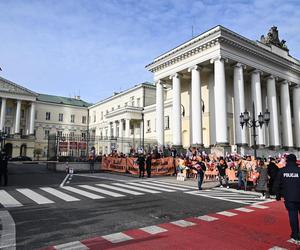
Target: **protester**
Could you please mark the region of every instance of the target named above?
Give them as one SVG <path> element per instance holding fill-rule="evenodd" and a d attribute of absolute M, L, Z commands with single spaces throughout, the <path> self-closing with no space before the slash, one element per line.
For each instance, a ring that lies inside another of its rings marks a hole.
<path fill-rule="evenodd" d="M 143 154 L 141 154 L 138 156 L 137 163 L 139 167 L 139 178 L 144 178 L 145 170 L 145 158 Z"/>
<path fill-rule="evenodd" d="M 267 188 L 268 182 L 268 176 L 267 167 L 264 161 L 263 160 L 259 160 L 259 163 L 257 169 L 257 173 L 259 174 L 257 183 L 256 187 L 256 191 L 258 191 L 262 193 L 262 197 L 260 198 L 265 199 L 266 197 L 266 193 L 268 190 L 268 186 Z"/>
<path fill-rule="evenodd" d="M 150 178 L 151 176 L 151 168 L 152 158 L 151 154 L 148 154 L 146 158 L 146 167 L 147 177 Z"/>
<path fill-rule="evenodd" d="M 225 181 L 225 183 L 227 187 L 228 188 L 229 188 L 228 179 L 228 175 L 227 177 L 226 171 L 228 167 L 226 162 L 223 157 L 221 157 L 219 162 L 217 166 L 218 171 L 219 173 L 219 177 L 220 187 L 223 187 L 222 181 Z"/>
<path fill-rule="evenodd" d="M 0 156 L 0 186 L 2 183 L 2 174 L 3 176 L 4 182 L 4 186 L 7 186 L 8 182 L 8 168 L 7 170 L 8 162 L 8 158 L 5 151 L 3 150 L 2 149 Z"/>
<path fill-rule="evenodd" d="M 206 167 L 204 162 L 203 161 L 202 157 L 200 156 L 197 163 L 194 167 L 196 169 L 197 173 L 198 185 L 198 189 L 201 190 L 202 190 L 202 183 L 204 178 L 204 174 L 206 170 Z"/>
<path fill-rule="evenodd" d="M 276 194 L 276 200 L 280 201 L 283 196 L 285 201 L 285 206 L 287 210 L 289 215 L 289 219 L 291 230 L 291 242 L 298 244 L 300 244 L 299 229 L 299 223 L 298 214 L 300 214 L 300 169 L 296 163 L 297 159 L 294 154 L 290 154 L 286 156 L 286 166 L 280 169 L 274 184 L 274 190 Z"/>

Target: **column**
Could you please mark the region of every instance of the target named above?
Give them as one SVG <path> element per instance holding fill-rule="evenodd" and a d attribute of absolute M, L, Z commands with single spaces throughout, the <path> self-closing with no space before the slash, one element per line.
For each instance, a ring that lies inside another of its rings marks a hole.
<path fill-rule="evenodd" d="M 210 146 L 212 146 L 216 144 L 216 138 L 215 134 L 216 132 L 215 115 L 215 111 L 214 92 L 214 73 L 210 73 L 208 81 L 209 83 L 209 87 L 208 85 L 209 91 L 209 130 L 210 142 Z"/>
<path fill-rule="evenodd" d="M 227 122 L 227 116 L 226 91 L 225 70 L 224 59 L 220 57 L 217 58 L 213 60 L 214 64 L 214 77 L 215 83 L 214 90 L 215 112 L 216 135 L 216 144 L 220 146 L 225 146 L 229 145 L 228 141 Z"/>
<path fill-rule="evenodd" d="M 294 117 L 294 121 L 295 143 L 295 147 L 299 149 L 300 149 L 300 85 L 297 85 L 293 90 L 293 105 Z"/>
<path fill-rule="evenodd" d="M 157 136 L 158 146 L 163 146 L 164 144 L 164 94 L 163 83 L 160 79 L 156 84 L 156 130 Z"/>
<path fill-rule="evenodd" d="M 197 65 L 188 69 L 189 72 L 191 72 L 191 103 L 192 125 L 192 145 L 203 146 L 202 125 L 202 121 L 201 92 L 201 75 L 200 73 L 201 67 Z"/>
<path fill-rule="evenodd" d="M 21 110 L 21 100 L 17 100 L 16 116 L 15 123 L 15 134 L 19 134 L 20 132 L 20 126 Z"/>
<path fill-rule="evenodd" d="M 267 97 L 268 109 L 270 113 L 270 121 L 268 129 L 269 129 L 269 143 L 270 147 L 275 148 L 280 146 L 279 132 L 278 117 L 277 101 L 276 88 L 275 77 L 271 75 L 267 79 Z"/>
<path fill-rule="evenodd" d="M 35 120 L 35 103 L 33 102 L 31 103 L 30 114 L 30 119 L 29 130 L 29 134 L 32 135 L 34 134 Z"/>
<path fill-rule="evenodd" d="M 125 122 L 125 136 L 126 138 L 130 138 L 130 119 L 126 119 Z"/>
<path fill-rule="evenodd" d="M 5 126 L 6 110 L 6 98 L 2 98 L 1 112 L 0 121 L 0 131 L 4 131 L 5 130 Z"/>
<path fill-rule="evenodd" d="M 238 63 L 234 65 L 234 109 L 235 129 L 235 137 L 237 146 L 244 146 L 247 144 L 246 137 L 246 128 L 241 129 L 240 125 L 239 127 L 240 121 L 240 114 L 244 112 L 245 110 L 245 101 L 244 82 L 243 71 L 244 65 Z"/>
<path fill-rule="evenodd" d="M 111 134 L 111 122 L 109 122 L 108 125 L 108 133 L 107 137 L 108 135 L 108 140 L 110 140 L 112 135 Z"/>
<path fill-rule="evenodd" d="M 287 81 L 283 81 L 280 87 L 281 95 L 281 106 L 282 126 L 283 137 L 282 144 L 283 147 L 292 148 L 293 146 L 293 138 L 292 127 L 291 110 L 290 103 L 289 86 L 289 82 Z"/>
<path fill-rule="evenodd" d="M 123 120 L 119 120 L 119 136 L 121 140 L 120 145 L 120 150 L 123 154 L 124 152 L 124 141 L 123 136 L 124 138 L 124 134 L 123 131 L 124 133 L 123 126 Z"/>
<path fill-rule="evenodd" d="M 261 86 L 260 75 L 261 75 L 261 71 L 257 70 L 253 70 L 251 76 L 251 83 L 252 99 L 254 103 L 255 111 L 255 119 L 258 119 L 258 115 L 261 113 L 263 113 L 262 106 Z M 264 131 L 262 126 L 262 128 L 258 127 L 256 130 L 256 134 L 258 135 L 257 141 L 257 145 L 261 147 L 262 147 L 265 145 L 264 140 Z M 252 108 L 252 104 L 251 102 L 251 106 Z"/>
<path fill-rule="evenodd" d="M 173 89 L 172 98 L 173 105 L 172 110 L 172 118 L 173 116 L 172 123 L 172 127 L 173 145 L 181 147 L 182 145 L 182 132 L 181 111 L 181 75 L 177 73 L 169 78 L 173 79 L 172 80 L 172 85 Z"/>
<path fill-rule="evenodd" d="M 114 121 L 113 124 L 113 137 L 116 138 L 117 138 L 117 121 Z"/>

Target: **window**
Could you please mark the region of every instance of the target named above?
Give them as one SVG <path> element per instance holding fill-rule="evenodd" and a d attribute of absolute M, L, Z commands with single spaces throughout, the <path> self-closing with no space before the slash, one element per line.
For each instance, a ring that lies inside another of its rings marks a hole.
<path fill-rule="evenodd" d="M 63 113 L 59 113 L 59 121 L 62 122 L 63 122 Z"/>
<path fill-rule="evenodd" d="M 96 111 L 93 111 L 93 122 L 96 122 Z"/>
<path fill-rule="evenodd" d="M 113 106 L 111 110 L 114 111 L 114 107 Z"/>
<path fill-rule="evenodd" d="M 86 139 L 86 133 L 84 132 L 82 132 L 81 137 L 84 139 Z"/>
<path fill-rule="evenodd" d="M 169 124 L 169 116 L 165 116 L 164 121 L 164 128 L 166 129 L 170 129 Z"/>
<path fill-rule="evenodd" d="M 101 120 L 103 120 L 103 111 L 101 111 Z"/>
<path fill-rule="evenodd" d="M 106 114 L 108 114 L 108 110 L 106 110 Z"/>
<path fill-rule="evenodd" d="M 135 104 L 134 100 L 134 96 L 133 96 L 129 99 L 131 99 L 131 106 L 134 106 Z"/>
<path fill-rule="evenodd" d="M 75 121 L 75 115 L 73 113 L 71 116 L 71 123 L 74 123 Z"/>
<path fill-rule="evenodd" d="M 86 121 L 87 117 L 86 116 L 82 116 L 82 123 L 85 124 L 86 124 Z"/>
<path fill-rule="evenodd" d="M 69 135 L 70 137 L 74 137 L 75 134 L 74 131 L 71 131 Z"/>
<path fill-rule="evenodd" d="M 11 107 L 6 107 L 6 115 L 11 116 L 13 112 L 13 108 Z"/>
<path fill-rule="evenodd" d="M 127 107 L 128 106 L 128 102 L 125 102 L 124 106 Z"/>
<path fill-rule="evenodd" d="M 61 130 L 57 131 L 57 135 L 58 137 L 62 137 L 62 132 L 64 131 L 59 131 Z"/>
<path fill-rule="evenodd" d="M 23 136 L 23 129 L 20 129 L 20 136 Z"/>
<path fill-rule="evenodd" d="M 151 120 L 147 120 L 147 121 L 146 125 L 147 123 L 146 127 L 147 125 L 147 130 L 145 131 L 150 132 L 151 132 Z"/>
<path fill-rule="evenodd" d="M 46 112 L 46 120 L 50 120 L 51 115 L 50 112 Z"/>
<path fill-rule="evenodd" d="M 10 127 L 5 127 L 5 133 L 8 135 L 10 135 L 11 129 Z"/>
<path fill-rule="evenodd" d="M 44 133 L 45 140 L 46 139 L 48 139 L 50 131 L 49 130 L 45 130 Z"/>
<path fill-rule="evenodd" d="M 23 109 L 21 109 L 21 118 L 25 118 L 25 110 Z"/>
<path fill-rule="evenodd" d="M 118 109 L 120 109 L 120 105 L 118 105 Z"/>
<path fill-rule="evenodd" d="M 137 107 L 140 107 L 140 98 L 137 98 Z"/>

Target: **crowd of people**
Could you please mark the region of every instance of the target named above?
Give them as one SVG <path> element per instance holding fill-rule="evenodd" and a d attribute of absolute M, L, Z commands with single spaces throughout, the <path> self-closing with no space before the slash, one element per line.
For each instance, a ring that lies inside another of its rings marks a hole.
<path fill-rule="evenodd" d="M 221 187 L 229 188 L 229 180 L 232 180 L 234 174 L 234 180 L 237 180 L 237 189 L 242 190 L 252 190 L 261 192 L 261 198 L 275 198 L 274 183 L 276 177 L 279 169 L 285 166 L 286 162 L 286 154 L 279 154 L 275 156 L 263 157 L 259 157 L 255 159 L 253 155 L 247 155 L 243 156 L 236 153 L 230 154 L 228 153 L 224 156 L 218 156 L 214 154 L 209 154 L 196 148 L 190 148 L 187 150 L 178 152 L 175 148 L 169 147 L 155 147 L 146 154 L 141 150 L 131 150 L 129 154 L 118 153 L 117 151 L 112 151 L 110 156 L 117 157 L 136 157 L 139 168 L 139 177 L 142 178 L 145 176 L 145 169 L 147 173 L 147 177 L 151 177 L 151 159 L 155 159 L 165 157 L 174 157 L 174 173 L 175 177 L 179 173 L 183 174 L 185 178 L 192 178 L 197 179 L 199 191 L 201 190 L 203 181 L 208 180 L 215 180 L 219 181 Z"/>

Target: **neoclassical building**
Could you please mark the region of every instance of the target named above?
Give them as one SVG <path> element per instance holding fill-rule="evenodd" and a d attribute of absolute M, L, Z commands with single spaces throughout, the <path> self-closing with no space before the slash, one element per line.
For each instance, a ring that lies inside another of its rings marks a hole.
<path fill-rule="evenodd" d="M 268 127 L 257 128 L 257 142 L 260 148 L 271 148 L 300 149 L 300 62 L 290 55 L 284 41 L 279 40 L 277 28 L 272 27 L 266 37 L 262 36 L 260 41 L 252 41 L 222 26 L 218 26 L 211 29 L 154 59 L 146 68 L 153 73 L 156 85 L 155 134 L 159 145 L 171 144 L 179 147 L 193 145 L 209 147 L 236 145 L 240 147 L 252 146 L 253 142 L 250 129 L 240 126 L 240 114 L 246 110 L 251 111 L 253 102 L 257 115 L 269 109 L 270 113 L 270 121 Z M 165 130 L 165 112 L 169 114 L 170 122 L 170 132 Z M 152 115 L 145 113 L 145 120 Z"/>
<path fill-rule="evenodd" d="M 36 93 L 22 86 L 1 77 L 0 78 L 0 86 L 1 108 L 0 119 L 1 143 L 11 157 L 22 156 L 28 156 L 33 157 L 35 154 L 35 150 L 39 149 L 40 159 L 46 159 L 48 147 L 48 137 L 51 133 L 59 135 L 66 134 L 85 136 L 88 130 L 88 125 L 87 120 L 89 103 L 82 101 L 79 97 L 75 98 L 70 98 Z"/>
<path fill-rule="evenodd" d="M 233 150 L 249 149 L 253 144 L 252 129 L 240 126 L 240 114 L 248 110 L 252 116 L 253 103 L 255 108 L 255 118 L 267 110 L 271 113 L 269 125 L 256 128 L 257 144 L 261 149 L 276 150 L 282 149 L 300 151 L 300 61 L 290 55 L 284 41 L 280 41 L 276 27 L 272 27 L 266 37 L 262 36 L 259 41 L 252 41 L 222 26 L 217 26 L 154 59 L 146 68 L 153 73 L 155 83 L 141 83 L 93 104 L 89 104 L 78 97 L 72 98 L 41 94 L 36 93 L 8 80 L 0 77 L 0 95 L 1 99 L 0 130 L 8 135 L 5 142 L 11 156 L 26 155 L 32 157 L 38 148 L 41 152 L 41 159 L 46 159 L 48 148 L 48 135 L 57 135 L 65 141 L 65 134 L 70 140 L 66 145 L 64 141 L 55 146 L 54 150 L 61 155 L 85 155 L 90 148 L 94 146 L 97 154 L 108 153 L 113 149 L 126 153 L 133 149 L 144 148 L 155 145 L 170 145 L 181 147 L 197 146 L 208 148 L 222 147 Z"/>

